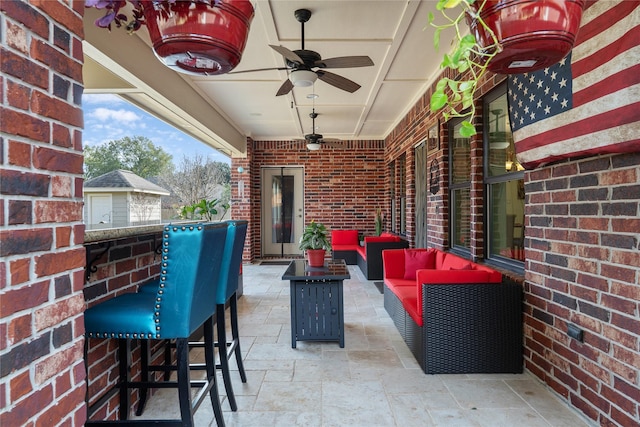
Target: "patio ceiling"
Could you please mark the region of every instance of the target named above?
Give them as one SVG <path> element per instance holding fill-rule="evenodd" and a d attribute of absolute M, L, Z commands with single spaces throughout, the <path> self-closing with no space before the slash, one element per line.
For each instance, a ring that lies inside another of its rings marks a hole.
<path fill-rule="evenodd" d="M 427 25 L 428 12 L 435 10 L 435 1 L 395 0 L 306 1 L 260 0 L 253 2 L 256 10 L 243 58 L 234 71 L 284 66 L 283 58 L 267 45 L 282 45 L 292 50 L 300 49 L 301 26 L 294 16 L 294 11 L 302 7 L 314 13 L 305 25 L 305 48 L 317 51 L 325 58 L 366 54 L 375 62 L 373 67 L 330 70 L 362 85 L 358 91 L 349 94 L 319 80 L 310 88 L 296 88 L 287 95 L 276 97 L 276 92 L 287 76 L 286 71 L 266 71 L 215 76 L 191 76 L 177 73 L 161 65 L 152 53 L 147 33 L 144 29 L 131 36 L 115 28 L 111 33 L 92 24 L 102 12 L 87 8 L 85 16 L 85 93 L 115 93 L 209 145 L 228 155 L 241 156 L 246 152 L 246 136 L 261 140 L 285 140 L 299 138 L 312 130 L 309 115 L 314 104 L 317 112 L 316 131 L 327 137 L 349 140 L 366 139 L 384 139 L 422 95 L 438 73 L 440 57 L 432 48 L 432 34 Z M 319 97 L 313 101 L 306 96 L 313 92 Z M 447 47 L 447 34 L 443 34 L 442 46 Z"/>

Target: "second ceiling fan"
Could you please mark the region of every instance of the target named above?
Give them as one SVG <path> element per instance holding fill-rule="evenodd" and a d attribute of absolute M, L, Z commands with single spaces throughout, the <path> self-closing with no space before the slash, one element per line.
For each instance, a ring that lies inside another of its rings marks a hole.
<path fill-rule="evenodd" d="M 325 144 L 329 145 L 334 146 L 340 145 L 341 140 L 334 138 L 324 138 L 322 134 L 316 134 L 315 120 L 318 116 L 318 113 L 315 112 L 315 108 L 313 108 L 312 113 L 309 114 L 309 116 L 312 120 L 312 133 L 304 135 L 304 140 L 298 140 L 301 141 L 306 141 L 308 149 L 312 151 L 320 150 L 321 144 Z"/>
<path fill-rule="evenodd" d="M 307 9 L 299 9 L 294 12 L 294 16 L 301 24 L 301 49 L 293 51 L 283 46 L 268 45 L 285 58 L 286 67 L 268 68 L 233 72 L 229 74 L 271 70 L 290 70 L 289 76 L 277 91 L 276 96 L 288 94 L 296 86 L 310 86 L 318 79 L 342 90 L 352 93 L 358 90 L 361 86 L 351 80 L 325 70 L 329 68 L 348 68 L 374 66 L 374 62 L 367 56 L 350 56 L 322 59 L 321 55 L 314 51 L 305 49 L 304 24 L 310 19 L 312 12 Z"/>

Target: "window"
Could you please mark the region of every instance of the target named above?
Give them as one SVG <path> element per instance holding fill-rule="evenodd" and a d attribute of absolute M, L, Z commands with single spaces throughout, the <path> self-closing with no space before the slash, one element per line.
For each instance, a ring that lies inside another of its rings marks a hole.
<path fill-rule="evenodd" d="M 391 210 L 390 214 L 391 216 L 391 230 L 395 231 L 397 226 L 396 215 L 397 208 L 396 207 L 396 179 L 395 181 L 396 173 L 396 162 L 394 161 L 390 163 L 390 188 Z"/>
<path fill-rule="evenodd" d="M 470 252 L 471 197 L 471 166 L 470 139 L 460 135 L 461 121 L 454 121 L 449 126 L 449 136 L 450 146 L 449 150 L 450 180 L 450 204 L 451 208 L 450 227 L 450 248 L 465 252 Z"/>
<path fill-rule="evenodd" d="M 406 234 L 406 203 L 407 199 L 406 180 L 406 155 L 402 154 L 397 160 L 390 163 L 390 179 L 391 187 L 390 191 L 391 197 L 391 231 L 400 234 Z"/>
<path fill-rule="evenodd" d="M 400 220 L 399 229 L 395 231 L 402 235 L 406 234 L 406 213 L 407 193 L 406 188 L 407 188 L 406 165 L 406 155 L 404 154 L 399 157 L 398 174 L 399 200 L 400 214 Z"/>
<path fill-rule="evenodd" d="M 490 112 L 485 117 L 485 127 L 488 131 L 484 133 L 485 155 L 485 181 L 487 198 L 486 202 L 487 206 L 485 223 L 488 248 L 486 252 L 489 258 L 505 261 L 511 263 L 519 263 L 524 261 L 523 241 L 524 237 L 524 169 L 517 160 L 515 154 L 515 148 L 510 128 L 506 88 L 506 84 L 500 86 L 489 96 L 485 99 L 483 111 Z"/>

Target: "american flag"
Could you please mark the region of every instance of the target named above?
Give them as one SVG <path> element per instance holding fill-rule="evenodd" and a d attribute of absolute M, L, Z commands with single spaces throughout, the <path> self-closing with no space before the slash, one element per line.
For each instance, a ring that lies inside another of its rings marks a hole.
<path fill-rule="evenodd" d="M 508 83 L 509 115 L 518 161 L 529 169 L 566 158 L 600 154 L 640 152 L 640 1 L 620 0 L 600 0 L 586 4 L 575 45 L 570 55 L 551 67 L 535 72 L 509 76 Z"/>

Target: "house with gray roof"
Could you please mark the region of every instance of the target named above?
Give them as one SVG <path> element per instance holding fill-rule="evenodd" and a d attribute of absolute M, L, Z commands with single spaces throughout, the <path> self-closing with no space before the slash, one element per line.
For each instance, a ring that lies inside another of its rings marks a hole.
<path fill-rule="evenodd" d="M 87 229 L 122 227 L 140 225 L 157 224 L 161 223 L 161 197 L 170 195 L 169 191 L 127 170 L 116 170 L 84 182 L 84 218 Z"/>

